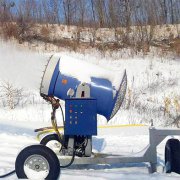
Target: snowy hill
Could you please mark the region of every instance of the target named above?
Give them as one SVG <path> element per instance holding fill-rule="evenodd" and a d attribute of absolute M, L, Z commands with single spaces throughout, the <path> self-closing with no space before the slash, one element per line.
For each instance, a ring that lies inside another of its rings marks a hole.
<path fill-rule="evenodd" d="M 171 126 L 179 126 L 177 124 L 180 114 L 180 95 L 179 91 L 180 77 L 180 61 L 178 59 L 173 59 L 169 57 L 158 58 L 154 56 L 150 56 L 129 58 L 120 58 L 102 57 L 98 52 L 98 51 L 86 53 L 85 55 L 73 52 L 65 51 L 59 53 L 61 56 L 68 55 L 71 59 L 76 58 L 93 63 L 110 70 L 122 72 L 123 68 L 127 70 L 128 82 L 128 87 L 125 101 L 122 108 L 118 113 L 109 123 L 112 124 L 129 124 L 142 123 L 149 124 L 152 118 L 156 125 Z M 50 107 L 42 99 L 39 95 L 39 89 L 42 73 L 46 64 L 47 60 L 51 54 L 39 53 L 32 52 L 27 50 L 23 50 L 12 45 L 1 42 L 0 53 L 0 82 L 1 80 L 0 107 L 1 119 L 21 121 L 49 121 Z M 9 110 L 9 106 L 4 91 L 8 83 L 12 85 L 14 89 L 21 90 L 20 95 L 13 100 L 16 107 Z M 99 117 L 99 124 L 107 123 L 103 117 Z M 31 115 L 31 114 L 33 114 L 33 119 Z"/>
<path fill-rule="evenodd" d="M 27 145 L 36 143 L 35 136 L 32 129 L 48 125 L 50 121 L 50 116 L 51 108 L 39 95 L 39 85 L 44 67 L 50 54 L 33 52 L 21 47 L 16 47 L 8 43 L 0 42 L 0 148 L 0 175 L 14 168 L 14 164 L 15 158 L 20 149 Z M 180 84 L 180 63 L 179 59 L 171 59 L 171 57 L 163 58 L 158 58 L 154 56 L 148 56 L 144 57 L 138 56 L 124 59 L 111 57 L 103 57 L 96 51 L 91 52 L 84 54 L 75 53 L 67 50 L 59 53 L 62 55 L 67 55 L 72 58 L 76 58 L 93 63 L 113 71 L 119 71 L 126 68 L 128 77 L 128 88 L 125 101 L 121 109 L 118 113 L 112 120 L 108 122 L 109 125 L 126 124 L 135 124 L 139 123 L 149 125 L 152 118 L 156 126 L 178 126 L 180 111 L 180 94 L 179 90 Z M 143 163 L 142 164 L 113 166 L 89 166 L 78 168 L 62 170 L 62 174 L 61 179 L 70 179 L 74 178 L 83 179 L 158 179 L 177 179 L 180 177 L 175 174 L 168 175 L 162 174 L 162 170 L 164 149 L 164 141 L 158 148 L 158 158 L 159 172 L 149 176 L 147 169 L 148 165 Z M 142 150 L 148 144 L 148 127 L 145 126 L 140 128 L 121 128 L 112 135 L 113 130 L 106 131 L 93 139 L 93 150 L 99 152 L 104 152 L 126 154 Z M 98 124 L 108 124 L 103 116 L 98 116 Z M 9 86 L 14 94 L 8 101 L 7 90 Z M 17 179 L 15 175 L 7 179 Z M 58 119 L 60 122 L 60 114 Z"/>

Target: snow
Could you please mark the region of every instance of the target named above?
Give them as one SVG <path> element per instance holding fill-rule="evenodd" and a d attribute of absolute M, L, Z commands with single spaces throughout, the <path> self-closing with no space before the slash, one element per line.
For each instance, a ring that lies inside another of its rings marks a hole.
<path fill-rule="evenodd" d="M 170 174 L 163 174 L 164 154 L 164 145 L 166 141 L 163 141 L 158 147 L 158 172 L 153 174 L 149 174 L 148 171 L 149 163 L 144 163 L 105 165 L 95 165 L 77 166 L 73 166 L 67 169 L 61 169 L 61 174 L 60 179 L 84 179 L 84 178 L 92 180 L 97 179 L 113 179 L 113 180 L 121 178 L 124 179 L 163 179 L 178 179 L 180 176 L 174 173 Z M 147 146 L 148 142 L 148 127 L 144 126 L 139 127 L 121 127 L 113 129 L 109 128 L 99 129 L 99 137 L 93 137 L 93 151 L 96 152 L 111 153 L 125 155 L 131 155 L 137 153 Z M 35 123 L 22 123 L 16 126 L 10 125 L 10 122 L 4 122 L 4 126 L 0 126 L 0 162 L 0 174 L 3 174 L 13 169 L 14 169 L 14 162 L 17 155 L 20 150 L 29 144 L 33 144 L 37 143 L 35 138 L 35 134 L 32 133 L 34 128 L 42 124 Z M 13 180 L 17 180 L 16 175 L 11 176 L 6 179 Z M 8 131 L 5 127 L 5 123 L 8 129 Z"/>
<path fill-rule="evenodd" d="M 91 83 L 91 77 L 93 77 L 105 79 L 109 80 L 115 88 L 117 90 L 118 90 L 123 76 L 124 70 L 125 69 L 122 69 L 120 74 L 119 71 L 114 71 L 114 72 L 107 69 L 103 68 L 91 63 L 77 59 L 76 59 L 73 57 L 65 55 L 64 55 L 60 57 L 60 63 L 59 67 L 62 74 L 70 76 L 75 78 L 81 81 L 82 82 Z M 58 58 L 57 54 L 56 53 L 55 57 L 57 56 L 57 58 Z"/>
<path fill-rule="evenodd" d="M 112 120 L 107 123 L 112 124 L 136 124 L 141 123 L 146 124 L 150 124 L 151 119 L 153 119 L 155 126 L 167 126 L 172 124 L 170 123 L 179 116 L 180 110 L 180 95 L 179 91 L 180 77 L 180 62 L 178 58 L 173 59 L 169 56 L 165 57 L 159 57 L 151 55 L 143 56 L 138 55 L 134 57 L 128 57 L 128 50 L 126 51 L 127 57 L 122 59 L 119 52 L 108 56 L 103 56 L 97 51 L 90 51 L 84 54 L 67 51 L 56 53 L 56 57 L 62 57 L 62 71 L 67 74 L 70 72 L 74 76 L 83 81 L 90 81 L 90 76 L 93 74 L 107 78 L 112 81 L 116 88 L 118 87 L 122 76 L 121 74 L 126 68 L 128 80 L 128 87 L 126 97 L 123 105 L 120 110 Z M 39 53 L 20 48 L 8 43 L 1 42 L 0 51 L 0 120 L 3 119 L 17 121 L 49 122 L 51 107 L 39 96 L 39 87 L 44 68 L 47 63 L 47 59 L 54 53 Z M 22 97 L 15 109 L 10 110 L 5 104 L 2 92 L 1 82 L 8 82 L 12 83 L 13 87 L 23 88 Z M 98 124 L 106 124 L 107 122 L 105 118 L 101 116 L 98 116 Z M 165 101 L 167 100 L 171 101 L 168 107 L 169 111 L 166 112 L 165 107 L 166 106 Z M 80 74 L 86 74 L 86 77 Z M 61 117 L 59 112 L 58 118 Z M 84 68 L 85 65 L 89 68 Z M 70 62 L 72 65 L 68 66 Z M 62 106 L 64 105 L 61 100 Z"/>
<path fill-rule="evenodd" d="M 37 90 L 40 83 L 40 78 L 39 79 L 36 77 L 40 77 L 44 69 L 43 65 L 44 61 L 47 57 L 44 57 L 44 56 L 34 52 L 32 52 L 26 49 L 22 50 L 14 45 L 9 43 L 4 43 L 4 42 L 0 40 L 0 81 L 9 81 L 14 83 L 12 84 L 19 86 L 23 88 Z"/>
<path fill-rule="evenodd" d="M 44 171 L 37 172 L 31 169 L 26 166 L 24 168 L 25 175 L 26 174 L 28 179 L 35 180 L 44 180 L 47 176 L 49 173 L 49 171 L 48 170 Z"/>
<path fill-rule="evenodd" d="M 90 68 L 95 75 L 105 77 L 112 81 L 115 86 L 120 82 L 115 72 L 121 73 L 125 68 L 127 70 L 128 82 L 128 89 L 123 106 L 113 119 L 108 122 L 108 125 L 129 124 L 134 124 L 139 123 L 149 125 L 152 118 L 156 126 L 166 126 L 175 118 L 179 116 L 180 110 L 180 94 L 179 90 L 180 78 L 180 63 L 179 58 L 174 59 L 167 57 L 145 56 L 147 57 L 136 56 L 132 58 L 127 57 L 123 59 L 118 53 L 111 56 L 103 56 L 99 52 L 95 51 L 83 54 L 67 51 L 57 53 L 57 56 L 65 57 L 65 59 L 71 61 L 72 66 L 67 67 L 68 62 L 63 61 L 64 65 L 64 73 L 69 73 L 70 69 L 74 76 L 88 81 L 91 74 Z M 37 53 L 24 49 L 8 43 L 0 42 L 0 87 L 1 82 L 8 81 L 12 83 L 15 87 L 23 88 L 23 95 L 15 109 L 11 109 L 2 102 L 2 86 L 0 89 L 0 174 L 3 174 L 14 169 L 14 163 L 17 155 L 20 150 L 27 145 L 37 143 L 33 129 L 50 125 L 50 118 L 51 106 L 44 101 L 39 95 L 39 85 L 44 67 L 48 58 L 53 53 Z M 164 157 L 164 148 L 165 140 L 158 148 L 158 172 L 153 174 L 148 174 L 148 164 L 144 163 L 132 164 L 110 165 L 94 166 L 95 165 L 88 166 L 74 167 L 62 170 L 60 179 L 140 179 L 179 179 L 180 176 L 174 173 L 168 175 L 163 173 Z M 125 155 L 139 152 L 147 146 L 148 142 L 148 126 L 141 127 L 128 127 L 113 129 L 106 128 L 98 131 L 98 136 L 93 138 L 93 152 L 113 153 Z M 77 69 L 76 58 L 84 62 L 82 64 L 89 67 L 89 63 L 94 64 L 88 69 L 81 68 Z M 104 117 L 98 115 L 98 125 L 107 124 Z M 170 98 L 169 112 L 165 112 L 165 99 Z M 81 73 L 86 73 L 86 77 L 80 77 L 79 69 L 83 69 Z M 61 113 L 58 111 L 58 123 L 62 124 L 61 120 Z M 10 180 L 14 180 L 18 178 L 14 175 L 6 179 Z M 64 103 L 61 102 L 64 108 Z M 174 102 L 177 102 L 176 106 Z"/>

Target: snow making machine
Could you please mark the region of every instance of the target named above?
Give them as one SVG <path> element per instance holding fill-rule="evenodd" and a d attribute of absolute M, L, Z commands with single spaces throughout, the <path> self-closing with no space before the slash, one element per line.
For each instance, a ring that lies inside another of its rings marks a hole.
<path fill-rule="evenodd" d="M 121 106 L 125 96 L 127 85 L 127 81 L 126 70 L 121 74 L 103 69 L 96 65 L 65 56 L 61 57 L 57 56 L 52 56 L 49 60 L 44 72 L 40 88 L 40 95 L 51 104 L 52 108 L 51 119 L 52 127 L 46 127 L 34 130 L 42 137 L 39 144 L 26 147 L 18 154 L 15 164 L 15 171 L 11 172 L 3 177 L 16 172 L 18 178 L 23 179 L 41 179 L 56 180 L 59 176 L 61 168 L 66 168 L 73 164 L 104 164 L 127 163 L 131 163 L 150 162 L 150 173 L 156 172 L 157 160 L 157 147 L 167 136 L 180 135 L 179 129 L 157 129 L 153 126 L 149 128 L 149 144 L 143 150 L 138 153 L 132 154 L 126 156 L 109 154 L 97 153 L 92 153 L 92 136 L 97 136 L 97 114 L 104 116 L 108 121 L 113 118 Z M 165 164 L 166 172 L 170 172 L 172 171 L 180 173 L 180 159 L 178 159 L 180 150 L 179 140 L 175 139 L 171 139 L 167 144 L 165 151 Z M 56 110 L 61 109 L 63 126 L 58 126 L 56 119 Z M 61 100 L 65 101 L 61 103 L 65 106 L 65 117 L 60 101 Z M 57 149 L 53 149 L 54 146 L 48 146 L 51 142 L 55 143 Z"/>
<path fill-rule="evenodd" d="M 127 78 L 125 69 L 122 73 L 115 73 L 111 71 L 103 69 L 96 65 L 65 56 L 61 57 L 56 56 L 52 56 L 49 60 L 43 75 L 40 90 L 40 95 L 53 106 L 51 116 L 52 128 L 48 127 L 35 130 L 37 132 L 41 131 L 42 133 L 49 132 L 42 139 L 40 143 L 42 145 L 35 145 L 29 146 L 22 150 L 17 157 L 15 165 L 18 178 L 28 178 L 33 175 L 35 178 L 39 174 L 45 179 L 55 180 L 59 175 L 61 167 L 68 167 L 73 163 L 75 156 L 80 157 L 90 157 L 92 154 L 92 136 L 97 136 L 97 114 L 104 116 L 108 120 L 112 119 L 121 106 L 125 96 L 127 84 Z M 51 149 L 44 145 L 54 140 L 60 143 L 59 150 L 58 150 L 61 155 L 71 157 L 69 162 L 65 166 L 60 165 L 58 157 Z M 62 115 L 63 127 L 57 126 L 56 115 L 56 110 L 60 108 Z M 60 100 L 65 101 L 65 117 L 61 106 Z"/>

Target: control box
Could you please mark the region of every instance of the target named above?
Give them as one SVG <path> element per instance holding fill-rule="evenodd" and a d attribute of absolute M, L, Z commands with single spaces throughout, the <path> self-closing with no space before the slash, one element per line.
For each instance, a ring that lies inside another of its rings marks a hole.
<path fill-rule="evenodd" d="M 97 135 L 97 101 L 96 99 L 88 98 L 72 98 L 70 99 L 66 99 L 65 102 L 65 125 L 64 134 L 67 135 L 76 135 L 85 136 L 90 135 L 88 136 Z"/>

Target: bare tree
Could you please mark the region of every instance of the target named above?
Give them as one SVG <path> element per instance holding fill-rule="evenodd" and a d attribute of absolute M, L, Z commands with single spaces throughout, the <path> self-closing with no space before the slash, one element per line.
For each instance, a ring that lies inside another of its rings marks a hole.
<path fill-rule="evenodd" d="M 84 26 L 85 16 L 87 10 L 86 9 L 86 1 L 82 0 L 77 0 L 77 7 L 79 7 L 78 10 L 79 13 L 78 13 L 80 25 L 81 26 L 83 27 Z"/>
<path fill-rule="evenodd" d="M 9 82 L 4 82 L 0 87 L 1 88 L 1 92 L 0 96 L 2 101 L 3 101 L 4 106 L 8 106 L 10 109 L 14 109 L 19 103 L 19 101 L 20 101 L 22 97 L 22 93 L 23 89 L 21 88 L 16 88 Z"/>
<path fill-rule="evenodd" d="M 65 21 L 67 25 L 69 25 L 73 24 L 73 20 L 74 18 L 73 16 L 75 15 L 76 7 L 76 1 L 74 0 L 63 0 L 63 5 L 64 11 Z"/>
<path fill-rule="evenodd" d="M 0 10 L 1 8 L 0 14 L 0 18 L 1 22 L 7 22 L 13 19 L 11 18 L 13 17 L 10 10 L 11 10 L 11 8 L 15 6 L 15 4 L 12 0 L 12 2 L 9 2 L 5 0 L 1 0 L 0 3 Z"/>
<path fill-rule="evenodd" d="M 109 1 L 108 5 L 109 19 L 110 23 L 110 27 L 114 28 L 118 26 L 118 22 L 117 11 L 117 1 Z"/>
<path fill-rule="evenodd" d="M 96 18 L 95 13 L 94 0 L 91 0 L 91 7 L 92 13 L 93 21 L 95 24 Z"/>
<path fill-rule="evenodd" d="M 100 27 L 104 27 L 105 22 L 104 7 L 104 0 L 98 0 L 100 1 L 95 1 L 95 6 L 97 13 L 98 22 Z"/>
<path fill-rule="evenodd" d="M 174 24 L 174 10 L 173 7 L 174 9 L 173 4 L 172 0 L 170 0 L 170 4 L 171 18 L 171 23 Z"/>
<path fill-rule="evenodd" d="M 161 2 L 160 0 L 160 5 L 162 9 L 162 13 L 163 12 L 161 16 L 162 16 L 163 20 L 163 24 L 164 22 L 166 25 L 168 17 L 167 10 L 167 6 L 166 1 L 168 0 L 164 0 Z"/>

